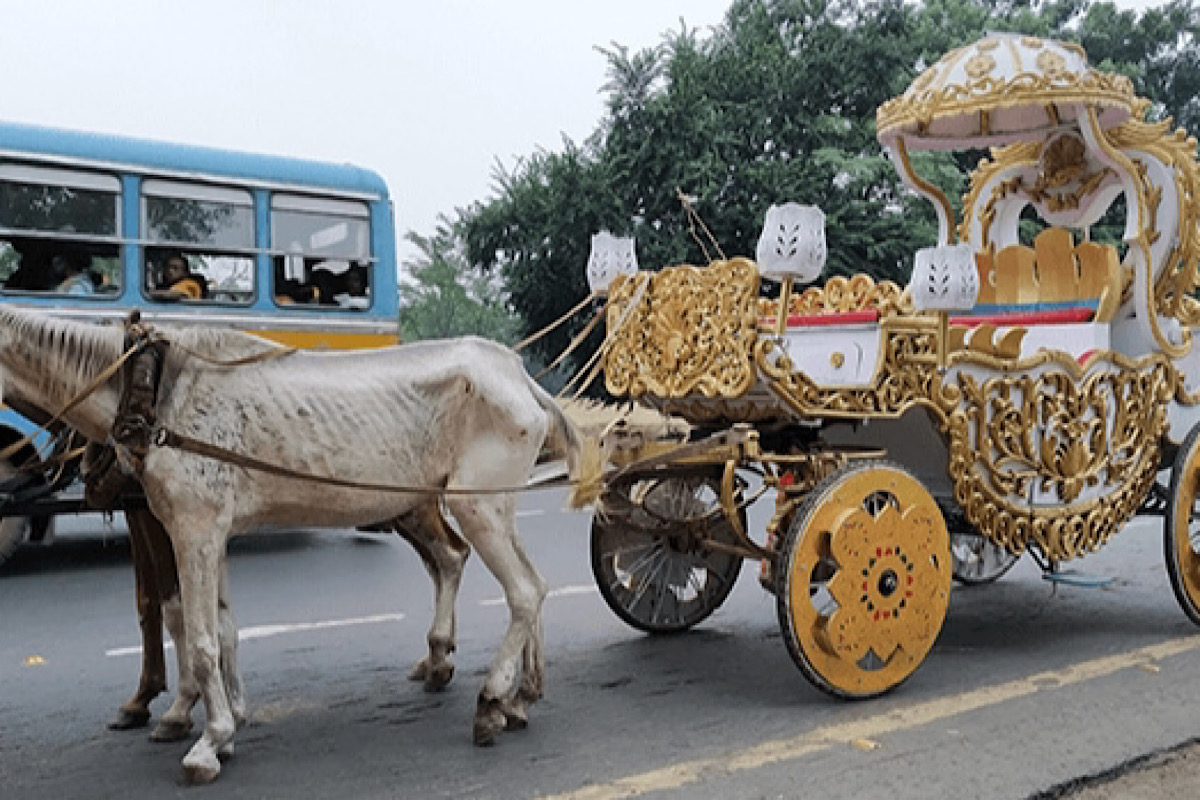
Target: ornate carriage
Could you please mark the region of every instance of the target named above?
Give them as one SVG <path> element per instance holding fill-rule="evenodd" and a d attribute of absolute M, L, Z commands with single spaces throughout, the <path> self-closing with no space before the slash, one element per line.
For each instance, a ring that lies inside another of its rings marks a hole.
<path fill-rule="evenodd" d="M 1200 470 L 1200 348 L 1194 339 L 1200 308 L 1194 297 L 1200 253 L 1200 179 L 1195 140 L 1168 125 L 1142 122 L 1147 105 L 1126 78 L 1090 68 L 1075 44 L 994 33 L 941 59 L 877 112 L 879 139 L 907 185 L 933 203 L 940 224 L 938 245 L 919 252 L 908 288 L 858 275 L 793 293 L 793 283 L 817 278 L 824 261 L 823 215 L 794 204 L 770 210 L 756 258 L 618 274 L 611 283 L 603 361 L 608 391 L 689 420 L 693 432 L 686 441 L 626 442 L 610 436 L 617 463 L 592 529 L 592 563 L 600 590 L 613 611 L 636 628 L 657 632 L 683 630 L 707 617 L 726 599 L 745 557 L 762 561 L 761 583 L 775 595 L 784 638 L 800 670 L 817 686 L 840 697 L 868 697 L 890 690 L 912 674 L 934 643 L 946 613 L 953 578 L 974 583 L 996 578 L 1027 550 L 1047 569 L 1100 547 L 1139 511 L 1165 513 L 1166 564 L 1177 598 L 1190 618 L 1200 624 L 1200 534 L 1192 521 Z M 974 171 L 959 220 L 944 195 L 915 173 L 908 149 L 960 150 L 992 147 Z M 1115 204 L 1124 203 L 1124 242 L 1119 246 L 1091 243 L 1089 231 Z M 776 508 L 763 537 L 747 532 L 745 506 L 772 489 Z M 1042 230 L 1022 245 L 1021 220 L 1036 217 Z M 782 283 L 777 299 L 759 298 L 763 277 Z M 1155 482 L 1165 467 L 1173 467 L 1169 488 Z"/>

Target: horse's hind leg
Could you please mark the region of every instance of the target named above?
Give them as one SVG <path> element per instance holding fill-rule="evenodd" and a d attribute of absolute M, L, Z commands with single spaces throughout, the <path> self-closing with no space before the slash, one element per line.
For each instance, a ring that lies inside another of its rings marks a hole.
<path fill-rule="evenodd" d="M 153 532 L 147 528 L 159 524 L 148 510 L 126 511 L 126 520 L 129 529 L 135 576 L 138 617 L 142 640 L 142 661 L 140 678 L 135 694 L 120 706 L 117 717 L 108 724 L 109 729 L 120 730 L 144 727 L 150 719 L 149 703 L 167 688 L 166 671 L 164 654 L 162 601 L 151 539 Z"/>
<path fill-rule="evenodd" d="M 429 654 L 418 661 L 409 674 L 410 679 L 423 681 L 426 691 L 440 691 L 451 681 L 455 668 L 449 657 L 456 648 L 455 603 L 465 564 L 470 552 L 469 546 L 449 525 L 443 516 L 438 501 L 430 501 L 395 521 L 392 526 L 418 552 L 434 584 L 435 594 L 434 616 L 427 637 Z"/>
<path fill-rule="evenodd" d="M 229 603 L 229 593 L 227 560 L 224 554 L 221 558 L 221 565 L 218 600 L 218 616 L 221 672 L 235 722 L 240 726 L 246 721 L 247 716 L 246 712 L 247 706 L 242 678 L 237 662 L 238 631 L 232 609 Z M 230 755 L 232 751 L 232 741 L 227 748 L 221 755 Z"/>
<path fill-rule="evenodd" d="M 165 712 L 150 735 L 152 741 L 167 742 L 179 741 L 187 737 L 193 726 L 191 715 L 192 710 L 200 698 L 200 689 L 191 673 L 188 661 L 188 638 L 180 596 L 177 592 L 163 603 L 165 623 L 175 646 L 179 678 L 176 695 L 169 709 Z"/>
<path fill-rule="evenodd" d="M 515 499 L 510 496 L 484 495 L 448 498 L 447 505 L 462 528 L 464 535 L 503 587 L 510 614 L 509 626 L 480 692 L 474 723 L 474 738 L 477 745 L 492 744 L 499 732 L 510 726 L 508 711 L 519 712 L 511 727 L 521 727 L 525 719 L 524 711 L 530 699 L 518 700 L 517 674 L 522 668 L 530 674 L 521 678 L 531 694 L 540 695 L 545 674 L 542 659 L 540 614 L 547 587 L 516 541 Z"/>
<path fill-rule="evenodd" d="M 542 650 L 544 639 L 540 613 L 534 623 L 532 635 L 528 638 L 522 651 L 522 666 L 520 682 L 514 695 L 502 702 L 501 708 L 506 718 L 506 729 L 511 730 L 524 729 L 528 724 L 528 707 L 544 695 L 544 655 Z M 528 557 L 518 536 L 514 535 L 512 542 L 517 555 L 524 563 L 529 571 L 537 575 L 536 569 Z"/>

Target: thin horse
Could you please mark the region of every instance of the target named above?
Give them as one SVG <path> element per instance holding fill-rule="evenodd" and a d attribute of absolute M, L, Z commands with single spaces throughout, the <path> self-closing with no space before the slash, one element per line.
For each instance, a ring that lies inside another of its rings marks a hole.
<path fill-rule="evenodd" d="M 573 480 L 592 485 L 599 474 L 600 460 L 550 397 L 527 376 L 518 358 L 504 347 L 476 338 L 408 345 L 370 352 L 292 354 L 235 368 L 213 364 L 194 354 L 231 358 L 254 355 L 272 346 L 254 337 L 231 332 L 195 329 L 170 332 L 157 415 L 161 428 L 293 470 L 366 484 L 437 488 L 445 492 L 441 502 L 503 588 L 510 612 L 509 626 L 480 691 L 474 722 L 475 742 L 489 744 L 504 727 L 524 725 L 529 704 L 542 696 L 544 677 L 540 608 L 547 588 L 518 541 L 515 523 L 516 500 L 509 488 L 527 481 L 543 447 L 566 454 Z M 170 447 L 154 447 L 146 454 L 140 479 L 151 510 L 162 523 L 174 549 L 179 581 L 183 641 L 176 642 L 207 711 L 206 729 L 182 761 L 187 778 L 204 783 L 220 773 L 219 754 L 232 747 L 239 691 L 229 686 L 221 648 L 223 621 L 219 602 L 224 576 L 227 539 L 245 531 L 294 525 L 347 527 L 416 515 L 422 524 L 404 529 L 411 537 L 444 549 L 438 537 L 451 530 L 439 513 L 436 494 L 356 488 L 282 477 Z M 39 407 L 58 410 L 122 354 L 121 330 L 55 320 L 30 312 L 0 308 L 0 358 L 5 390 Z M 93 441 L 103 441 L 111 428 L 119 401 L 117 381 L 111 379 L 66 414 L 63 419 Z M 444 676 L 453 640 L 453 579 L 435 582 L 439 594 L 428 654 L 418 666 L 427 678 Z"/>

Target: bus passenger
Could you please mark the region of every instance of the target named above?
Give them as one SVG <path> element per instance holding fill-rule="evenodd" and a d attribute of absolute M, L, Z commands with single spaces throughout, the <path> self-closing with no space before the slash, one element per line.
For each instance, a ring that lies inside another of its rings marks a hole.
<path fill-rule="evenodd" d="M 205 298 L 207 294 L 204 277 L 193 274 L 186 258 L 180 253 L 171 253 L 164 261 L 161 284 L 159 288 L 150 294 L 154 299 L 165 300 L 199 300 Z"/>
<path fill-rule="evenodd" d="M 95 284 L 88 270 L 90 260 L 79 253 L 69 253 L 54 256 L 52 260 L 52 269 L 55 274 L 63 276 L 55 291 L 61 293 L 76 295 L 91 295 L 95 293 Z"/>
<path fill-rule="evenodd" d="M 370 307 L 370 300 L 366 293 L 368 289 L 365 269 L 360 266 L 353 266 L 348 269 L 344 275 L 344 289 L 333 296 L 334 301 L 342 308 L 363 310 Z"/>

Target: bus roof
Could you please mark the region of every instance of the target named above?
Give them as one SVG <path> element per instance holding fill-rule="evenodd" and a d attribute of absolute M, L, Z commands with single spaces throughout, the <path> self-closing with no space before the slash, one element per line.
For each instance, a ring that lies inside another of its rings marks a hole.
<path fill-rule="evenodd" d="M 0 122 L 0 156 L 21 156 L 51 157 L 67 161 L 130 169 L 137 172 L 195 176 L 210 179 L 215 176 L 271 184 L 317 188 L 388 197 L 387 186 L 382 177 L 373 171 L 349 164 L 339 164 L 155 141 L 151 140 L 6 122 Z"/>

